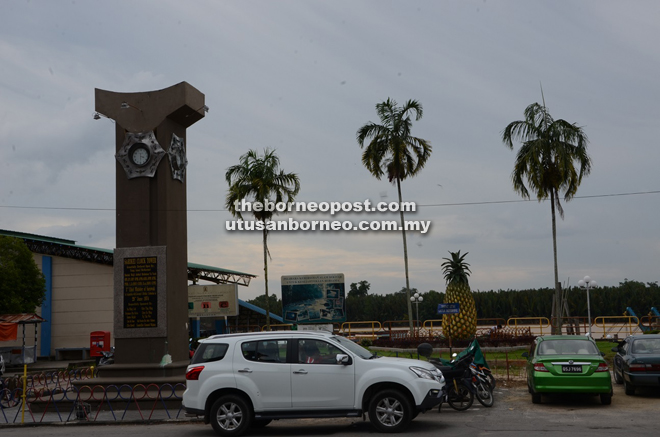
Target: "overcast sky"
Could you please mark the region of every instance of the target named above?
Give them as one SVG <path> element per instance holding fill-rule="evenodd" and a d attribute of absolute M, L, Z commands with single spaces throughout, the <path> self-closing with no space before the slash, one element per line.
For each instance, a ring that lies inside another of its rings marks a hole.
<path fill-rule="evenodd" d="M 554 286 L 550 202 L 524 201 L 513 191 L 510 176 L 516 154 L 501 143 L 501 132 L 508 123 L 523 119 L 526 106 L 541 101 L 540 83 L 551 115 L 582 126 L 589 137 L 592 174 L 582 182 L 575 199 L 565 204 L 565 220 L 557 220 L 559 280 L 572 285 L 587 274 L 603 285 L 615 285 L 627 279 L 653 283 L 659 279 L 660 151 L 660 85 L 660 3 L 656 1 L 341 1 L 4 1 L 0 5 L 0 229 L 71 239 L 84 246 L 115 248 L 115 130 L 110 119 L 94 120 L 94 88 L 124 92 L 160 90 L 185 80 L 205 94 L 208 115 L 188 129 L 188 261 L 259 275 L 248 288 L 240 287 L 239 298 L 250 299 L 263 292 L 263 259 L 261 233 L 225 232 L 225 171 L 250 149 L 276 148 L 283 170 L 300 175 L 300 201 L 396 201 L 396 186 L 373 177 L 363 166 L 355 131 L 369 121 L 379 122 L 374 106 L 390 97 L 401 104 L 414 98 L 424 106 L 423 118 L 413 124 L 413 135 L 429 140 L 434 150 L 422 173 L 402 183 L 403 200 L 418 202 L 418 212 L 406 218 L 432 221 L 428 235 L 408 233 L 410 285 L 422 292 L 446 289 L 440 266 L 449 251 L 469 252 L 472 290 L 524 289 Z M 269 289 L 279 296 L 281 275 L 345 273 L 346 285 L 366 279 L 374 293 L 391 293 L 405 286 L 401 233 L 351 233 L 273 232 L 270 237 Z M 398 219 L 398 214 L 381 214 L 368 219 Z M 297 218 L 334 219 L 318 213 Z M 345 214 L 334 218 L 356 220 L 357 214 Z"/>

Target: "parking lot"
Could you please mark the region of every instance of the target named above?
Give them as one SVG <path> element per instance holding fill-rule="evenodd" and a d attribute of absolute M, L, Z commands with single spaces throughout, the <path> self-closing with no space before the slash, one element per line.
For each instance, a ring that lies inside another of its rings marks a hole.
<path fill-rule="evenodd" d="M 462 412 L 455 411 L 445 403 L 439 414 L 437 409 L 419 415 L 412 423 L 408 431 L 400 435 L 421 436 L 527 436 L 534 434 L 565 437 L 612 435 L 657 436 L 660 410 L 660 390 L 640 389 L 636 396 L 626 396 L 621 385 L 614 385 L 614 397 L 610 406 L 601 405 L 598 397 L 584 396 L 558 396 L 544 397 L 541 405 L 532 404 L 524 380 L 498 383 L 495 393 L 495 406 L 486 409 L 476 402 L 469 410 Z M 68 436 L 75 433 L 92 434 L 98 437 L 113 436 L 119 433 L 138 433 L 144 437 L 154 436 L 163 437 L 210 437 L 215 435 L 211 427 L 198 422 L 184 421 L 140 424 L 116 422 L 111 424 L 99 423 L 81 427 L 76 424 L 31 427 L 11 426 L 2 428 L 3 436 Z M 262 429 L 249 431 L 248 436 L 270 437 L 291 436 L 322 436 L 333 435 L 352 437 L 377 434 L 368 422 L 360 419 L 334 419 L 283 420 L 274 422 Z"/>
<path fill-rule="evenodd" d="M 532 411 L 549 411 L 556 410 L 563 411 L 568 409 L 602 407 L 599 398 L 594 396 L 564 395 L 543 396 L 541 405 L 535 405 L 531 403 L 531 395 L 528 394 L 524 379 L 519 381 L 512 381 L 502 394 L 505 402 L 512 408 L 518 408 L 523 409 L 528 408 Z M 637 411 L 654 410 L 660 412 L 660 389 L 640 388 L 635 396 L 626 396 L 623 389 L 623 385 L 613 384 L 614 392 L 611 406 L 606 408 L 632 412 Z"/>

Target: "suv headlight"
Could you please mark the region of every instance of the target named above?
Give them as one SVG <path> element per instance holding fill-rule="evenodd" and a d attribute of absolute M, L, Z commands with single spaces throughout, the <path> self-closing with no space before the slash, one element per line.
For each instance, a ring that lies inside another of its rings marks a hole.
<path fill-rule="evenodd" d="M 442 375 L 440 371 L 436 369 L 432 370 L 427 369 L 419 367 L 411 366 L 410 370 L 418 376 L 419 378 L 428 379 L 440 382 L 442 379 Z"/>

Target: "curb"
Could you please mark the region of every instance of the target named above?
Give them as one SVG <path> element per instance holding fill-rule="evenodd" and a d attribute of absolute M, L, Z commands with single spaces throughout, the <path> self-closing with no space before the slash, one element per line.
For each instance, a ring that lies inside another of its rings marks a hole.
<path fill-rule="evenodd" d="M 66 427 L 91 426 L 100 425 L 98 426 L 119 425 L 148 425 L 182 423 L 203 423 L 203 418 L 186 418 L 184 419 L 173 419 L 151 420 L 135 420 L 113 421 L 79 421 L 57 422 L 4 423 L 0 423 L 0 429 L 7 428 L 41 427 L 42 426 L 62 426 Z"/>

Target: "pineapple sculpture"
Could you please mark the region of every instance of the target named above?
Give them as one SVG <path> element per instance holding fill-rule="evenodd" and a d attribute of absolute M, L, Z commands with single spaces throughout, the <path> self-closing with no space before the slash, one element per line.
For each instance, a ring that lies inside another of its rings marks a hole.
<path fill-rule="evenodd" d="M 444 314 L 442 324 L 445 336 L 450 335 L 455 339 L 470 339 L 475 336 L 477 320 L 475 304 L 469 285 L 468 277 L 471 272 L 469 268 L 469 264 L 463 260 L 468 253 L 461 255 L 459 251 L 454 253 L 450 251 L 451 258 L 442 258 L 446 261 L 442 264 L 443 272 L 447 285 L 445 299 L 445 303 L 459 303 L 460 313 L 451 315 Z"/>

